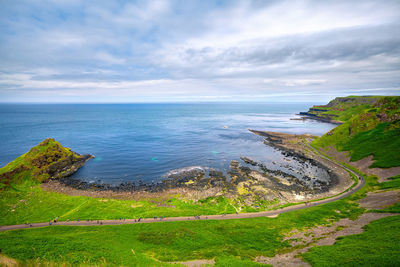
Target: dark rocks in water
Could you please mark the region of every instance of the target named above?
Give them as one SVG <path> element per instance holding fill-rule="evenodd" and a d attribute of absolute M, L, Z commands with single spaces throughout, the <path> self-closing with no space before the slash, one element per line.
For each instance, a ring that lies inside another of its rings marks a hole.
<path fill-rule="evenodd" d="M 224 176 L 223 173 L 223 172 L 212 169 L 210 169 L 209 172 L 209 174 L 207 174 L 211 177 L 220 177 Z"/>
<path fill-rule="evenodd" d="M 239 157 L 246 163 L 251 165 L 253 166 L 257 166 L 258 164 L 259 163 L 247 157 L 243 156 Z"/>
<path fill-rule="evenodd" d="M 171 189 L 176 189 L 181 188 L 198 192 L 211 192 L 211 194 L 219 194 L 234 198 L 238 197 L 248 199 L 252 198 L 256 202 L 260 199 L 271 201 L 275 201 L 276 198 L 282 200 L 295 194 L 311 194 L 324 192 L 329 190 L 331 183 L 323 182 L 305 175 L 298 177 L 293 168 L 287 167 L 293 174 L 277 169 L 270 169 L 261 163 L 242 155 L 241 159 L 246 165 L 242 165 L 236 160 L 231 161 L 229 170 L 226 177 L 223 172 L 208 167 L 194 166 L 170 171 L 162 182 L 147 184 L 140 180 L 136 182 L 126 182 L 116 186 L 104 184 L 89 183 L 70 178 L 65 178 L 61 180 L 65 184 L 79 189 L 90 190 L 110 190 L 116 192 L 132 191 L 159 192 Z M 291 157 L 304 166 L 316 166 L 328 170 L 324 165 L 293 150 L 285 148 L 282 141 L 282 137 L 261 132 L 259 133 L 267 138 L 265 142 L 280 150 L 285 157 Z M 329 171 L 329 175 L 334 178 L 334 174 Z"/>
<path fill-rule="evenodd" d="M 252 170 L 248 167 L 244 166 L 240 166 L 240 168 L 239 168 L 241 172 L 245 173 L 247 176 Z"/>
<path fill-rule="evenodd" d="M 230 169 L 233 170 L 238 170 L 240 165 L 240 163 L 238 161 L 234 160 L 232 160 L 230 164 Z"/>
<path fill-rule="evenodd" d="M 67 177 L 73 174 L 87 162 L 90 159 L 94 157 L 91 155 L 86 154 L 84 155 L 80 155 L 76 153 L 77 158 L 72 155 L 68 156 L 65 160 L 59 161 L 49 166 L 48 171 L 49 174 L 51 178 L 60 178 Z"/>

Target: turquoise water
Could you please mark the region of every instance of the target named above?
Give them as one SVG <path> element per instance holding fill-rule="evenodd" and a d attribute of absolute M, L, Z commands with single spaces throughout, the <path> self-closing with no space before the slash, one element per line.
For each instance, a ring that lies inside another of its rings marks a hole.
<path fill-rule="evenodd" d="M 286 164 L 280 152 L 263 144 L 263 138 L 252 134 L 248 129 L 276 131 L 290 133 L 308 133 L 321 135 L 333 128 L 334 125 L 313 121 L 290 120 L 300 111 L 305 111 L 315 103 L 284 104 L 280 103 L 248 104 L 223 104 L 50 104 L 0 104 L 0 111 L 0 165 L 3 166 L 25 152 L 47 137 L 53 137 L 64 145 L 81 154 L 89 153 L 96 156 L 73 176 L 84 180 L 116 184 L 126 181 L 136 181 L 141 180 L 145 182 L 160 181 L 169 171 L 190 166 L 207 166 L 223 171 L 228 169 L 231 160 L 240 160 L 240 156 L 246 156 L 260 161 L 273 167 L 272 162 Z"/>

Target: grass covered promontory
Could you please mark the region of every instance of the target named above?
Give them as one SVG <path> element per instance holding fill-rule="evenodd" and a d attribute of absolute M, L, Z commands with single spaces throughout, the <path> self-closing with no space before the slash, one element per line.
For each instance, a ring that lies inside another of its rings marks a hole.
<path fill-rule="evenodd" d="M 68 176 L 74 173 L 79 167 L 83 166 L 86 161 L 92 157 L 91 155 L 80 155 L 72 151 L 68 148 L 63 147 L 60 143 L 51 138 L 47 138 L 38 145 L 34 147 L 27 152 L 8 164 L 4 167 L 0 169 L 0 188 L 8 188 L 18 184 L 29 182 L 35 183 L 39 183 L 51 178 L 59 178 Z"/>
<path fill-rule="evenodd" d="M 324 106 L 314 106 L 308 113 L 313 114 L 317 117 L 328 118 L 345 122 L 311 143 L 316 147 L 328 149 L 333 147 L 340 151 L 348 151 L 352 161 L 357 161 L 369 156 L 373 156 L 374 163 L 369 167 L 387 168 L 400 166 L 400 97 L 396 96 L 386 97 L 379 96 L 375 97 L 353 97 L 337 98 Z"/>

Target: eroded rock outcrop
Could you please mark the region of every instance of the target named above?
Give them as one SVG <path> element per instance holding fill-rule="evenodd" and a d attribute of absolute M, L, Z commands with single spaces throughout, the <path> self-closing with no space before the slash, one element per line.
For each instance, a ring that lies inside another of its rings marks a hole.
<path fill-rule="evenodd" d="M 60 143 L 51 138 L 47 138 L 38 145 L 34 147 L 28 152 L 24 154 L 0 169 L 0 183 L 2 188 L 10 186 L 12 184 L 18 184 L 28 180 L 42 182 L 52 178 L 56 179 L 70 176 L 86 163 L 86 161 L 93 157 L 92 155 L 81 155 L 72 151 L 68 148 L 63 147 Z"/>

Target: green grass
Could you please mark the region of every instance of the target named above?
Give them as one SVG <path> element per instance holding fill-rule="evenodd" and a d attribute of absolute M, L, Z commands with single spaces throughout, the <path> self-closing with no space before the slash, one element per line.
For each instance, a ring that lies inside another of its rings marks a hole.
<path fill-rule="evenodd" d="M 385 190 L 388 189 L 399 189 L 400 187 L 400 175 L 396 175 L 398 176 L 395 176 L 388 178 L 390 181 L 379 183 L 379 189 Z"/>
<path fill-rule="evenodd" d="M 321 117 L 332 118 L 335 120 L 344 122 L 347 121 L 361 112 L 372 107 L 370 106 L 382 99 L 387 98 L 382 96 L 349 96 L 347 97 L 340 97 L 333 99 L 335 100 L 330 101 L 328 105 L 320 106 L 314 106 L 313 108 L 321 109 L 326 111 L 315 111 L 311 110 L 308 112 L 317 115 Z M 348 101 L 342 101 L 346 99 Z"/>
<path fill-rule="evenodd" d="M 283 241 L 284 234 L 295 228 L 302 229 L 322 224 L 330 224 L 334 221 L 347 217 L 356 218 L 364 211 L 356 205 L 342 200 L 336 202 L 283 214 L 275 218 L 256 218 L 252 219 L 169 222 L 148 224 L 85 227 L 59 226 L 9 231 L 0 233 L 0 245 L 4 254 L 16 259 L 24 261 L 34 260 L 38 258 L 42 261 L 76 264 L 82 263 L 89 264 L 100 264 L 105 261 L 109 265 L 156 265 L 160 262 L 185 261 L 199 259 L 215 259 L 217 266 L 242 266 L 247 265 L 257 256 L 272 256 L 279 251 L 287 249 L 289 245 L 288 241 Z"/>
<path fill-rule="evenodd" d="M 0 189 L 13 187 L 13 185 L 24 183 L 28 181 L 39 183 L 44 181 L 50 178 L 51 168 L 52 164 L 61 164 L 68 161 L 75 162 L 79 160 L 81 156 L 73 152 L 68 148 L 63 147 L 60 143 L 50 138 L 43 140 L 39 145 L 32 148 L 26 153 L 20 156 L 5 166 L 0 169 Z"/>
<path fill-rule="evenodd" d="M 368 156 L 372 155 L 375 161 L 370 167 L 375 167 L 386 168 L 400 166 L 400 128 L 389 130 L 390 124 L 386 123 L 381 123 L 374 129 L 368 131 L 364 131 L 354 135 L 351 139 L 344 143 L 338 145 L 340 151 L 341 150 L 350 151 L 351 161 L 357 161 Z"/>
<path fill-rule="evenodd" d="M 328 108 L 328 111 L 324 112 L 321 113 L 325 115 L 327 114 L 330 115 L 335 115 L 335 120 L 342 121 L 342 122 L 346 121 L 350 119 L 362 111 L 371 107 L 369 104 L 365 104 L 353 105 L 343 103 L 333 108 Z"/>
<path fill-rule="evenodd" d="M 368 105 L 362 105 L 348 106 L 349 104 L 345 103 L 348 107 L 344 109 L 340 105 L 329 108 L 331 109 L 336 108 L 336 113 L 343 113 L 345 123 L 337 127 L 321 137 L 312 142 L 313 146 L 323 148 L 333 147 L 340 151 L 349 151 L 350 161 L 356 161 L 372 155 L 375 162 L 369 167 L 387 168 L 400 166 L 400 136 L 400 122 L 399 118 L 400 112 L 400 97 L 381 97 L 379 101 L 372 106 L 372 108 Z"/>
<path fill-rule="evenodd" d="M 311 263 L 314 266 L 400 266 L 400 216 L 393 216 L 380 219 L 369 224 L 364 227 L 365 232 L 361 234 L 343 237 L 338 240 L 334 245 L 330 246 L 315 247 L 310 249 L 310 251 L 302 255 L 304 259 Z"/>
<path fill-rule="evenodd" d="M 170 217 L 174 216 L 209 215 L 214 214 L 235 213 L 236 209 L 230 204 L 231 200 L 223 197 L 211 197 L 201 202 L 197 202 L 188 200 L 184 200 L 174 197 L 167 201 L 151 200 L 136 201 L 130 200 L 104 199 L 79 196 L 71 196 L 42 190 L 39 186 L 35 185 L 24 184 L 16 186 L 12 189 L 2 191 L 0 195 L 0 225 L 8 225 L 49 221 L 59 217 L 60 221 L 70 220 L 74 220 L 130 218 L 162 216 Z M 157 203 L 165 204 L 167 206 L 161 206 Z"/>

